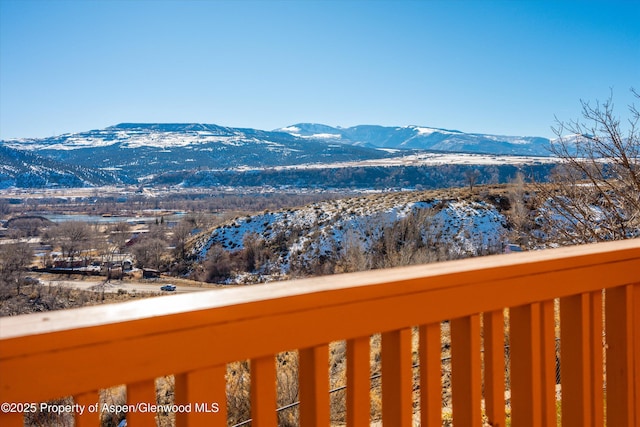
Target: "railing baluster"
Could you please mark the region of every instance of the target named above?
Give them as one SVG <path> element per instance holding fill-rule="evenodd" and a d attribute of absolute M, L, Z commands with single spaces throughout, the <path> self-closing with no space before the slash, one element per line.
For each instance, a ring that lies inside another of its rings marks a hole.
<path fill-rule="evenodd" d="M 590 409 L 591 401 L 591 352 L 589 347 L 591 342 L 589 330 L 590 322 L 589 310 L 590 310 L 589 293 L 560 298 L 561 314 L 561 360 L 562 364 L 561 371 L 562 395 L 562 427 L 581 426 L 591 426 L 592 422 Z"/>
<path fill-rule="evenodd" d="M 504 319 L 504 314 L 502 310 L 486 313 L 483 316 L 484 340 L 484 355 L 485 407 L 488 420 L 493 427 L 505 427 L 505 378 Z"/>
<path fill-rule="evenodd" d="M 382 333 L 382 411 L 383 425 L 400 427 L 405 426 L 411 426 L 412 422 L 412 366 L 411 329 L 404 329 Z"/>
<path fill-rule="evenodd" d="M 633 371 L 633 375 L 631 377 L 631 381 L 635 389 L 635 406 L 633 399 L 631 402 L 631 406 L 633 413 L 631 414 L 632 420 L 635 416 L 636 424 L 640 423 L 640 283 L 637 283 L 631 287 L 631 311 L 629 315 L 631 318 L 632 328 L 631 335 L 633 338 L 630 345 L 632 348 L 631 350 L 635 356 L 633 358 L 634 362 L 632 367 Z"/>
<path fill-rule="evenodd" d="M 607 382 L 607 425 L 614 426 L 637 426 L 640 418 L 640 399 L 637 395 L 640 394 L 640 361 L 640 355 L 638 351 L 640 335 L 640 284 L 607 289 L 606 294 L 606 310 L 607 368 L 606 378 Z M 635 403 L 634 408 L 634 393 L 636 394 Z"/>
<path fill-rule="evenodd" d="M 89 392 L 74 396 L 74 402 L 82 408 L 83 408 L 82 414 L 76 411 L 74 415 L 75 421 L 75 427 L 94 427 L 98 425 L 100 421 L 100 416 L 101 412 L 99 407 L 98 411 L 92 412 L 88 411 L 90 406 L 98 404 L 99 396 L 97 392 Z"/>
<path fill-rule="evenodd" d="M 548 300 L 540 303 L 541 337 L 541 405 L 542 406 L 541 419 L 543 427 L 557 427 L 556 389 L 556 350 L 555 327 L 555 313 L 554 300 Z"/>
<path fill-rule="evenodd" d="M 421 425 L 427 426 L 436 425 L 441 425 L 442 419 L 442 381 L 441 377 L 442 373 L 440 323 L 427 324 L 419 327 L 420 347 L 420 393 Z"/>
<path fill-rule="evenodd" d="M 539 328 L 541 324 L 540 315 L 540 303 L 510 308 L 511 375 L 511 395 L 512 421 L 515 426 L 541 426 L 541 349 Z"/>
<path fill-rule="evenodd" d="M 156 405 L 157 400 L 156 393 L 155 380 L 152 379 L 138 382 L 127 385 L 127 405 L 135 405 L 143 403 Z M 133 427 L 155 425 L 156 421 L 155 422 L 156 411 L 132 411 L 127 413 L 126 418 L 128 427 Z"/>
<path fill-rule="evenodd" d="M 347 340 L 347 425 L 350 427 L 368 427 L 370 423 L 370 339 L 368 336 Z"/>
<path fill-rule="evenodd" d="M 300 425 L 307 427 L 324 427 L 330 425 L 329 375 L 328 371 L 329 357 L 329 353 L 328 344 L 315 347 L 309 348 L 299 350 Z"/>
<path fill-rule="evenodd" d="M 590 368 L 591 386 L 590 408 L 593 426 L 600 426 L 604 425 L 604 420 L 603 365 L 603 306 L 602 291 L 597 291 L 589 294 L 590 302 L 590 332 L 591 364 Z"/>
<path fill-rule="evenodd" d="M 176 413 L 176 426 L 181 427 L 199 425 L 218 427 L 227 427 L 226 378 L 226 364 L 214 367 L 175 375 L 175 403 L 179 405 L 191 405 L 191 411 Z"/>
<path fill-rule="evenodd" d="M 267 356 L 251 360 L 251 406 L 252 426 L 257 427 L 277 427 L 277 419 L 276 408 L 277 404 L 276 391 L 276 367 L 275 356 Z"/>
<path fill-rule="evenodd" d="M 631 325 L 633 325 L 633 330 L 631 331 L 633 347 L 631 351 L 633 352 L 634 368 L 633 386 L 632 387 L 635 391 L 635 406 L 632 400 L 631 405 L 635 412 L 635 417 L 636 427 L 640 422 L 640 283 L 633 285 L 631 290 L 632 308 L 632 312 L 630 313 L 631 321 Z"/>
<path fill-rule="evenodd" d="M 467 317 L 452 319 L 451 325 L 452 386 L 452 399 L 454 423 L 461 426 L 478 427 L 482 426 L 481 411 L 481 370 L 480 347 L 480 316 L 476 314 Z"/>

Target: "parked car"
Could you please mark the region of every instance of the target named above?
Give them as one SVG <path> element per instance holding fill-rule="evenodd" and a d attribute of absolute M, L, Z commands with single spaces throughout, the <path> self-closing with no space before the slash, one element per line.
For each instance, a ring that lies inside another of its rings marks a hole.
<path fill-rule="evenodd" d="M 171 284 L 166 284 L 168 285 L 164 285 L 159 288 L 163 291 L 174 291 L 176 290 L 176 286 Z"/>

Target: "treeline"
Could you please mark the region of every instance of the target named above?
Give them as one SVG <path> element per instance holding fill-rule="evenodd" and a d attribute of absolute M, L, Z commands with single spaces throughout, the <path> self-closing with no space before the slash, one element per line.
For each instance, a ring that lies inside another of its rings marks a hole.
<path fill-rule="evenodd" d="M 320 169 L 292 169 L 278 170 L 274 169 L 242 171 L 230 170 L 204 171 L 185 171 L 162 174 L 154 179 L 153 185 L 183 185 L 187 187 L 208 187 L 225 186 L 248 187 L 267 186 L 293 188 L 350 189 L 374 189 L 381 190 L 393 188 L 433 189 L 464 186 L 469 185 L 469 177 L 474 176 L 473 185 L 506 183 L 513 179 L 518 172 L 522 172 L 531 180 L 539 182 L 546 181 L 554 165 L 546 164 L 536 164 L 523 166 L 507 165 L 446 165 L 355 167 Z M 470 174 L 471 169 L 475 174 Z"/>
<path fill-rule="evenodd" d="M 108 185 L 121 182 L 113 172 L 89 167 L 85 167 L 63 163 L 36 153 L 13 149 L 0 144 L 0 164 L 4 166 L 0 171 L 0 189 L 9 187 L 28 188 L 66 187 L 71 188 L 92 185 Z"/>
<path fill-rule="evenodd" d="M 246 212 L 261 211 L 266 209 L 275 210 L 291 206 L 303 206 L 314 202 L 345 197 L 348 192 L 277 192 L 268 192 L 250 191 L 233 193 L 211 189 L 203 191 L 185 191 L 168 192 L 154 197 L 150 197 L 140 194 L 101 195 L 97 193 L 87 197 L 70 197 L 66 198 L 52 197 L 0 199 L 0 219 L 4 217 L 8 218 L 18 214 L 22 215 L 29 212 L 69 213 L 133 215 L 145 210 L 155 209 L 173 211 L 216 213 L 225 212 Z"/>

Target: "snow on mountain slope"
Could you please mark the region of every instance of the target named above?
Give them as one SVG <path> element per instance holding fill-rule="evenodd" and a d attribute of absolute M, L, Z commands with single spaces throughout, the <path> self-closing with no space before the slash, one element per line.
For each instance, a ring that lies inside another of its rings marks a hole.
<path fill-rule="evenodd" d="M 119 184 L 123 183 L 113 171 L 92 169 L 79 166 L 72 166 L 41 156 L 34 152 L 17 150 L 0 145 L 0 188 L 18 187 L 27 188 L 75 187 L 96 186 L 111 184 Z"/>
<path fill-rule="evenodd" d="M 94 130 L 71 134 L 66 134 L 51 138 L 35 139 L 22 139 L 7 141 L 7 145 L 17 149 L 36 150 L 72 150 L 76 149 L 105 147 L 117 144 L 127 148 L 148 147 L 164 148 L 175 147 L 182 147 L 194 144 L 204 144 L 212 142 L 231 144 L 237 143 L 248 135 L 240 130 L 215 125 L 201 124 L 130 124 L 125 123 L 99 130 Z"/>
<path fill-rule="evenodd" d="M 549 140 L 545 138 L 489 135 L 419 126 L 389 127 L 372 125 L 361 125 L 347 128 L 333 127 L 321 124 L 301 123 L 270 131 L 224 127 L 213 124 L 153 124 L 122 123 L 108 128 L 39 139 L 17 139 L 2 142 L 8 147 L 23 150 L 38 150 L 63 151 L 117 146 L 121 148 L 136 148 L 145 147 L 163 149 L 170 149 L 174 147 L 194 147 L 215 144 L 231 146 L 257 145 L 264 144 L 283 148 L 283 143 L 298 143 L 311 140 L 328 144 L 333 143 L 382 149 L 438 150 L 449 152 L 463 152 L 522 155 L 549 155 L 548 148 Z"/>
<path fill-rule="evenodd" d="M 459 131 L 420 126 L 389 127 L 372 125 L 361 125 L 348 128 L 334 127 L 321 124 L 302 123 L 271 131 L 246 128 L 231 128 L 213 124 L 181 123 L 123 123 L 109 128 L 39 139 L 19 139 L 0 142 L 0 146 L 22 153 L 31 152 L 56 163 L 56 168 L 65 174 L 75 175 L 77 167 L 85 171 L 106 172 L 100 179 L 113 180 L 111 184 L 126 183 L 142 183 L 146 185 L 206 185 L 217 180 L 204 177 L 204 181 L 197 179 L 201 175 L 240 171 L 244 173 L 244 178 L 255 171 L 263 171 L 263 176 L 273 171 L 299 168 L 316 169 L 359 167 L 363 165 L 404 168 L 443 162 L 449 164 L 446 159 L 428 159 L 436 154 L 457 153 L 491 155 L 499 157 L 510 156 L 549 156 L 546 146 L 549 141 L 543 138 L 500 136 L 464 133 Z M 31 185 L 32 179 L 23 180 L 13 172 L 6 185 Z M 496 164 L 541 162 L 535 159 L 493 160 Z M 474 164 L 482 160 L 468 157 L 459 163 Z M 42 186 L 53 180 L 36 181 Z M 291 185 L 291 179 L 276 184 Z M 60 185 L 70 185 L 71 181 L 60 181 Z M 85 180 L 90 186 L 94 178 Z M 403 186 L 411 186 L 411 180 Z M 401 184 L 391 183 L 394 188 Z"/>
<path fill-rule="evenodd" d="M 343 252 L 350 245 L 358 245 L 363 252 L 369 251 L 377 240 L 381 238 L 385 228 L 412 214 L 421 219 L 419 226 L 424 237 L 438 245 L 445 245 L 448 250 L 461 256 L 477 255 L 486 252 L 488 248 L 500 248 L 506 237 L 507 221 L 497 208 L 489 203 L 463 200 L 421 200 L 419 193 L 393 193 L 384 195 L 368 196 L 315 203 L 305 207 L 274 212 L 266 212 L 252 216 L 240 217 L 218 227 L 200 239 L 193 249 L 193 255 L 203 261 L 213 245 L 218 245 L 228 251 L 235 252 L 244 248 L 244 238 L 251 235 L 270 243 L 287 241 L 289 245 L 281 250 L 278 261 L 280 274 L 290 273 L 292 258 L 303 262 L 320 257 L 331 257 Z"/>
<path fill-rule="evenodd" d="M 327 144 L 322 140 L 297 137 L 285 132 L 273 132 L 250 129 L 231 128 L 206 124 L 129 124 L 125 123 L 104 129 L 40 139 L 13 140 L 0 142 L 0 146 L 23 152 L 38 152 L 39 156 L 47 157 L 61 164 L 95 170 L 118 171 L 118 179 L 123 182 L 135 181 L 161 175 L 197 170 L 223 170 L 231 168 L 277 166 L 319 162 L 351 161 L 389 157 L 389 153 L 375 149 L 344 144 Z"/>
<path fill-rule="evenodd" d="M 465 152 L 489 154 L 500 154 L 550 156 L 548 146 L 550 141 L 546 138 L 536 137 L 507 136 L 472 133 L 466 133 L 459 131 L 420 126 L 389 127 L 370 125 L 361 125 L 347 128 L 333 127 L 317 124 L 300 123 L 277 130 L 306 138 L 337 142 L 348 143 L 352 145 L 391 149 L 433 150 L 449 152 Z"/>

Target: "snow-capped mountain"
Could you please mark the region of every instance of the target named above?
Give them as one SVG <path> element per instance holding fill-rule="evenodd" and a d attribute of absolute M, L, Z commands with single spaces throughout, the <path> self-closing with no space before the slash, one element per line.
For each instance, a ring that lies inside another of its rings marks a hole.
<path fill-rule="evenodd" d="M 344 144 L 327 144 L 321 141 L 309 140 L 281 132 L 271 132 L 259 130 L 230 128 L 206 124 L 121 124 L 103 129 L 39 139 L 25 139 L 5 141 L 0 145 L 22 152 L 35 152 L 39 155 L 73 167 L 81 167 L 99 171 L 116 172 L 122 182 L 148 181 L 162 174 L 194 170 L 222 170 L 245 167 L 265 167 L 320 162 L 348 161 L 374 158 L 379 159 L 389 156 L 387 152 L 367 147 L 360 147 Z"/>
<path fill-rule="evenodd" d="M 99 130 L 95 130 L 40 139 L 21 139 L 4 142 L 17 149 L 36 150 L 69 150 L 115 146 L 122 148 L 136 148 L 145 147 L 167 149 L 175 147 L 198 146 L 214 143 L 231 146 L 252 142 L 271 143 L 271 147 L 278 147 L 277 141 L 284 136 L 275 136 L 270 133 L 252 129 L 238 129 L 209 124 L 145 124 L 124 123 Z"/>
<path fill-rule="evenodd" d="M 299 150 L 310 150 L 321 148 L 326 151 L 337 148 L 335 144 L 382 149 L 446 151 L 506 155 L 549 155 L 548 148 L 549 140 L 541 137 L 521 137 L 489 135 L 418 126 L 390 127 L 371 125 L 363 125 L 346 128 L 326 126 L 322 124 L 302 123 L 270 131 L 245 128 L 232 128 L 209 124 L 146 124 L 125 123 L 103 129 L 38 139 L 19 139 L 3 141 L 3 144 L 19 150 L 66 151 L 112 147 L 135 149 L 144 147 L 166 150 L 182 146 L 197 151 L 206 151 L 214 146 L 225 147 L 238 147 L 250 145 L 254 148 L 260 147 L 272 152 L 278 152 L 290 155 Z M 325 144 L 319 146 L 309 141 Z"/>
<path fill-rule="evenodd" d="M 403 150 L 407 149 L 452 152 L 481 153 L 485 154 L 549 156 L 549 140 L 541 137 L 525 137 L 490 135 L 473 133 L 419 126 L 389 127 L 370 125 L 362 125 L 348 128 L 334 127 L 319 124 L 302 123 L 290 126 L 277 130 L 312 140 L 347 144 L 366 147 Z"/>
<path fill-rule="evenodd" d="M 379 168 L 408 162 L 411 156 L 425 152 L 456 153 L 484 153 L 496 155 L 549 155 L 545 147 L 549 141 L 543 138 L 525 137 L 502 137 L 415 126 L 401 127 L 361 126 L 342 128 L 316 124 L 298 124 L 271 131 L 246 128 L 234 128 L 208 124 L 146 124 L 124 123 L 102 129 L 38 139 L 19 139 L 0 141 L 0 165 L 4 166 L 0 174 L 0 186 L 6 186 L 95 185 L 130 183 L 185 185 L 214 185 L 218 182 L 228 181 L 233 185 L 234 177 L 229 177 L 229 173 L 241 173 L 245 182 L 247 174 L 276 172 L 290 179 L 291 175 L 282 173 L 280 168 L 314 168 L 326 169 L 332 165 L 353 168 L 369 162 Z M 32 179 L 34 171 L 11 166 L 19 156 L 30 154 L 38 157 L 32 161 L 39 165 L 51 162 L 49 169 L 39 169 L 40 179 Z M 222 180 L 210 176 L 225 174 Z M 290 185 L 296 182 L 283 182 L 277 185 Z M 59 176 L 76 177 L 61 180 Z"/>

